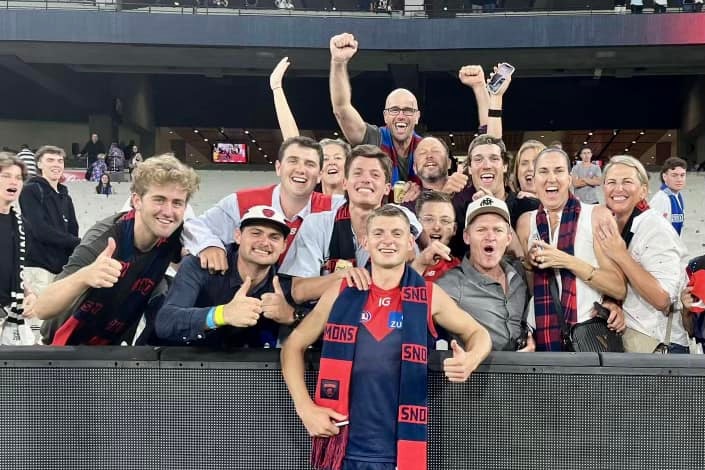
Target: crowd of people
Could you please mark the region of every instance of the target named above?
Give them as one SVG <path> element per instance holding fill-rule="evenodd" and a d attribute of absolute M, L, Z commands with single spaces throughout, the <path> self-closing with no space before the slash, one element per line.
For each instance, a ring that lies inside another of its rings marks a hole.
<path fill-rule="evenodd" d="M 427 427 L 426 365 L 429 349 L 449 349 L 442 369 L 451 382 L 465 381 L 491 349 L 522 352 L 578 350 L 581 327 L 601 320 L 625 352 L 687 353 L 704 339 L 705 281 L 702 257 L 690 261 L 680 235 L 684 224 L 685 161 L 672 157 L 663 164 L 661 190 L 648 202 L 648 174 L 638 159 L 627 155 L 613 156 L 602 170 L 591 162 L 591 149 L 582 148 L 577 165 L 562 149 L 531 140 L 523 143 L 512 160 L 502 140 L 502 105 L 511 77 L 494 93 L 489 93 L 483 67 L 470 64 L 459 69 L 459 80 L 473 91 L 478 110 L 479 134 L 469 145 L 466 162 L 450 173 L 451 155 L 443 139 L 415 133 L 421 112 L 415 95 L 406 89 L 392 90 L 383 106 L 384 126 L 367 123 L 354 106 L 347 66 L 359 49 L 353 34 L 331 37 L 330 89 L 333 112 L 346 139 L 317 141 L 300 135 L 282 83 L 290 61 L 282 59 L 269 78 L 283 139 L 275 166 L 279 184 L 235 191 L 199 216 L 184 220 L 189 200 L 199 187 L 199 175 L 172 155 L 153 156 L 134 166 L 129 209 L 99 221 L 79 239 L 74 206 L 67 187 L 61 183 L 66 153 L 58 147 L 44 146 L 35 153 L 38 175 L 26 179 L 31 168 L 20 155 L 0 154 L 0 250 L 12 254 L 0 263 L 0 304 L 5 312 L 0 343 L 59 345 L 188 345 L 215 348 L 282 348 L 282 370 L 300 418 L 313 438 L 312 462 L 316 469 L 425 468 Z M 313 399 L 304 383 L 304 353 L 312 344 L 321 346 L 321 365 Z M 84 150 L 101 163 L 99 141 L 95 134 Z M 109 195 L 110 183 L 103 171 L 96 192 Z M 164 277 L 169 266 L 178 266 L 174 279 Z"/>

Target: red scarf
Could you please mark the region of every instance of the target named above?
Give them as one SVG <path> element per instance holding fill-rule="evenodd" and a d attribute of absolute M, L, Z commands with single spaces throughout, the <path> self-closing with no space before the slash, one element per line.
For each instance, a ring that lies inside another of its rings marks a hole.
<path fill-rule="evenodd" d="M 550 276 L 555 276 L 554 268 L 536 270 L 534 274 L 534 300 L 536 324 L 536 351 L 562 351 L 561 324 L 558 314 L 555 310 L 550 292 L 549 283 Z M 571 194 L 563 209 L 560 223 L 557 249 L 574 256 L 574 246 L 578 220 L 581 210 L 580 202 Z M 568 325 L 574 325 L 577 321 L 576 277 L 574 273 L 567 269 L 560 269 L 561 285 L 561 303 L 565 320 Z M 550 243 L 549 231 L 550 227 L 545 210 L 542 203 L 538 209 L 536 220 L 537 230 L 541 239 L 546 243 Z"/>

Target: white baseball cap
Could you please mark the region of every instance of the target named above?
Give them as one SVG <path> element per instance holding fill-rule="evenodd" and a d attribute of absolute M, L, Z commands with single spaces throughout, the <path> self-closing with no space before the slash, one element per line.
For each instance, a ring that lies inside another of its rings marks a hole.
<path fill-rule="evenodd" d="M 289 235 L 290 229 L 283 215 L 272 207 L 264 205 L 257 205 L 248 209 L 241 219 L 240 227 L 243 228 L 249 225 L 254 225 L 258 223 L 272 224 L 282 231 L 285 237 Z"/>
<path fill-rule="evenodd" d="M 466 227 L 471 223 L 474 218 L 482 214 L 491 213 L 501 216 L 507 223 L 511 223 L 510 214 L 506 203 L 502 200 L 489 196 L 485 196 L 473 201 L 468 207 L 466 211 Z"/>

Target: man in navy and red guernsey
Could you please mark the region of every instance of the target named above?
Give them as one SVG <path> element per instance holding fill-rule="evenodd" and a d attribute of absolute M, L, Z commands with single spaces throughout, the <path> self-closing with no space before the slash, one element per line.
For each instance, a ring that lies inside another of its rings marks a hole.
<path fill-rule="evenodd" d="M 149 303 L 149 299 L 160 283 L 170 263 L 180 261 L 182 248 L 180 238 L 184 214 L 190 196 L 198 189 L 199 178 L 195 171 L 169 154 L 147 159 L 136 168 L 132 176 L 132 211 L 112 216 L 96 223 L 85 235 L 54 282 L 42 292 L 35 306 L 37 317 L 46 321 L 42 327 L 43 341 L 56 345 L 120 345 L 136 326 Z"/>
<path fill-rule="evenodd" d="M 228 268 L 225 246 L 234 242 L 234 230 L 239 227 L 242 215 L 253 206 L 262 205 L 270 206 L 285 216 L 290 232 L 287 238 L 287 251 L 293 241 L 304 218 L 310 214 L 333 209 L 344 202 L 344 198 L 321 194 L 313 191 L 319 180 L 323 157 L 323 152 L 319 143 L 308 137 L 299 136 L 286 139 L 280 147 L 275 169 L 282 182 L 276 185 L 240 190 L 223 198 L 213 207 L 197 218 L 188 219 L 184 226 L 183 239 L 185 248 L 192 254 L 199 256 L 202 268 L 211 270 L 225 272 Z M 286 250 L 280 260 L 284 259 Z"/>
<path fill-rule="evenodd" d="M 452 355 L 443 362 L 444 374 L 453 382 L 464 382 L 491 350 L 491 341 L 487 331 L 462 310 L 436 285 L 425 280 L 404 263 L 414 242 L 407 216 L 398 207 L 387 205 L 377 209 L 368 217 L 364 244 L 370 255 L 372 280 L 369 291 L 348 287 L 344 280 L 326 291 L 314 309 L 291 334 L 282 351 L 282 371 L 299 416 L 313 440 L 311 462 L 314 468 L 328 470 L 423 470 L 427 468 L 427 429 L 428 421 L 427 366 L 428 344 L 437 324 L 458 335 L 466 347 L 462 349 L 454 340 L 451 345 Z M 314 399 L 310 398 L 304 379 L 304 352 L 323 333 L 323 342 L 319 374 Z"/>

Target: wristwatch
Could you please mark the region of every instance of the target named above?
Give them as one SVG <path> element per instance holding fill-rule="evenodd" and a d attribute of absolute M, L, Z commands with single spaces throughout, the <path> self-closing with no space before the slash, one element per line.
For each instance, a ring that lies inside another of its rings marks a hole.
<path fill-rule="evenodd" d="M 297 327 L 306 315 L 308 313 L 308 309 L 307 309 L 302 306 L 296 305 L 294 308 L 293 318 L 294 318 L 292 325 L 293 328 Z"/>

